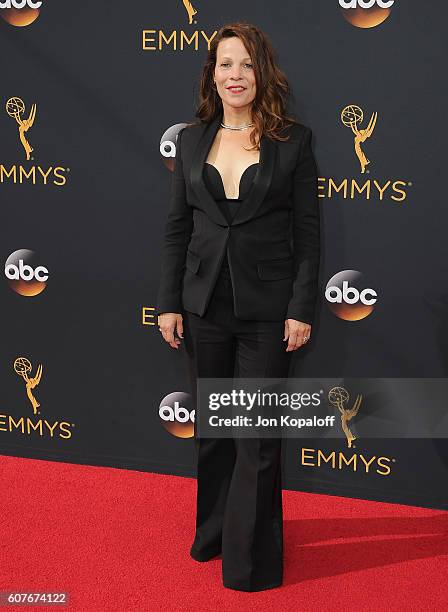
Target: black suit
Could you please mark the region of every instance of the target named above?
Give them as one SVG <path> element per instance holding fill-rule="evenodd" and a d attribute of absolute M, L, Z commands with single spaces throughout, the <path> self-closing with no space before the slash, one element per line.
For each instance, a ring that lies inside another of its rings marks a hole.
<path fill-rule="evenodd" d="M 281 438 L 206 438 L 197 436 L 196 425 L 199 415 L 196 391 L 198 378 L 240 378 L 283 378 L 287 376 L 291 357 L 283 340 L 285 317 L 312 323 L 319 261 L 319 220 L 316 169 L 310 146 L 310 129 L 298 126 L 293 127 L 291 142 L 277 143 L 262 137 L 259 167 L 252 186 L 233 217 L 220 207 L 206 187 L 202 175 L 203 166 L 221 121 L 220 116 L 209 124 L 185 128 L 178 135 L 171 204 L 166 232 L 158 304 L 159 313 L 167 311 L 183 313 L 184 337 L 194 405 L 196 409 L 195 440 L 198 453 L 196 534 L 190 553 L 195 560 L 205 561 L 222 552 L 223 586 L 238 590 L 253 591 L 280 586 L 283 576 L 283 538 L 281 464 Z M 222 273 L 221 265 L 227 246 L 231 278 Z"/>
<path fill-rule="evenodd" d="M 202 316 L 205 312 L 219 273 L 226 247 L 233 281 L 235 313 L 238 318 L 245 320 L 278 320 L 290 318 L 312 324 L 317 293 L 317 282 L 319 263 L 319 211 L 317 191 L 317 170 L 310 143 L 312 130 L 300 125 L 292 126 L 288 142 L 273 141 L 263 134 L 260 146 L 260 165 L 250 194 L 230 222 L 207 190 L 202 175 L 203 166 L 223 118 L 221 114 L 212 121 L 185 127 L 178 134 L 170 207 L 166 230 L 156 311 L 182 313 L 184 309 Z"/>

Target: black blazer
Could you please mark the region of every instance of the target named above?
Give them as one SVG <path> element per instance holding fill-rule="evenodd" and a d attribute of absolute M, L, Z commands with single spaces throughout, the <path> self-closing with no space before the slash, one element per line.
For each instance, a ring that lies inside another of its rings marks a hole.
<path fill-rule="evenodd" d="M 263 134 L 261 139 L 259 167 L 250 194 L 240 205 L 233 219 L 229 221 L 206 187 L 202 173 L 204 164 L 222 120 L 222 112 L 209 123 L 200 123 L 182 128 L 178 134 L 170 204 L 164 237 L 160 281 L 157 299 L 157 313 L 167 312 L 182 313 L 184 309 L 202 316 L 209 302 L 226 250 L 233 284 L 235 315 L 243 320 L 278 320 L 290 318 L 312 324 L 315 309 L 320 251 L 320 222 L 317 185 L 317 169 L 311 146 L 311 130 L 301 124 L 290 127 L 290 140 L 286 142 L 273 141 Z"/>

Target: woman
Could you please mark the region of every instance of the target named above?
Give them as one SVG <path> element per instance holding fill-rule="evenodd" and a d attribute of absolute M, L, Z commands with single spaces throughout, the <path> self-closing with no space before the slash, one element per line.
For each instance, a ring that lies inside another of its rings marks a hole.
<path fill-rule="evenodd" d="M 319 217 L 316 164 L 310 147 L 311 131 L 284 113 L 290 86 L 275 63 L 272 47 L 265 34 L 252 24 L 238 23 L 222 27 L 212 42 L 203 70 L 200 90 L 201 102 L 196 114 L 200 122 L 186 126 L 178 133 L 170 209 L 167 222 L 157 305 L 159 329 L 168 345 L 177 349 L 185 334 L 185 346 L 194 400 L 197 378 L 232 378 L 236 372 L 240 378 L 287 377 L 291 354 L 310 340 L 316 298 L 319 261 Z M 223 586 L 237 590 L 254 591 L 280 586 L 283 576 L 283 538 L 281 472 L 281 439 L 201 438 L 194 433 L 198 456 L 196 533 L 190 554 L 196 561 L 206 561 L 222 553 Z"/>

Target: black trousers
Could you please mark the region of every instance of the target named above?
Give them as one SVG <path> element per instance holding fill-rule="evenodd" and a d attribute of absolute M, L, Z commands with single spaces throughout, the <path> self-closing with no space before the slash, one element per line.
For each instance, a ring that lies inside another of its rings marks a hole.
<path fill-rule="evenodd" d="M 222 553 L 222 580 L 225 587 L 247 591 L 256 591 L 280 586 L 283 579 L 283 525 L 281 469 L 281 438 L 199 438 L 195 432 L 195 444 L 197 452 L 197 497 L 196 532 L 190 553 L 195 560 L 204 561 Z M 184 316 L 184 340 L 194 402 L 196 401 L 196 377 L 229 378 L 287 377 L 292 353 L 286 351 L 287 341 L 283 341 L 285 321 L 244 321 L 234 316 L 232 284 L 228 272 L 224 269 L 219 277 L 204 317 L 185 311 Z"/>

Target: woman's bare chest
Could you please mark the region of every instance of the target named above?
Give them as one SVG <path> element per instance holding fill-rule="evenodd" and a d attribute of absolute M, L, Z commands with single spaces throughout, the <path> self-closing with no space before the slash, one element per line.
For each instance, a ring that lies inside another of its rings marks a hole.
<path fill-rule="evenodd" d="M 229 136 L 218 133 L 209 151 L 205 162 L 212 164 L 220 174 L 224 189 L 227 198 L 232 199 L 238 197 L 241 178 L 247 168 L 253 164 L 259 163 L 260 155 L 260 150 L 246 150 L 253 146 L 247 134 L 243 136 L 232 134 Z"/>

